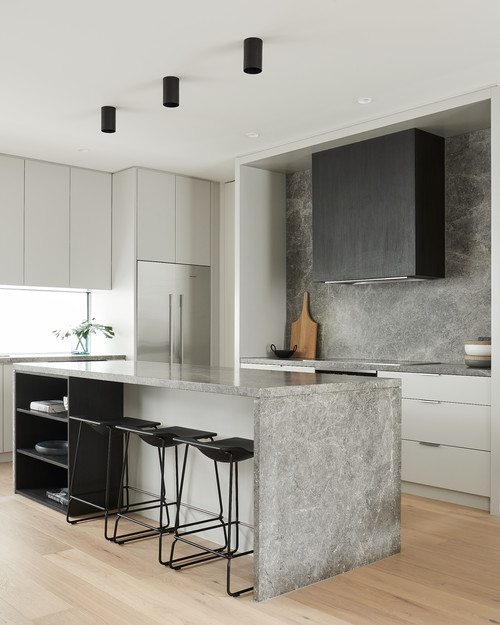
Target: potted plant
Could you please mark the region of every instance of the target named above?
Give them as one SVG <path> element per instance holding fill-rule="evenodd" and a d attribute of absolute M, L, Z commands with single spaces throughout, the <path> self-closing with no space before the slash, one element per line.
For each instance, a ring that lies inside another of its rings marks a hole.
<path fill-rule="evenodd" d="M 96 323 L 94 317 L 90 320 L 83 320 L 81 323 L 74 327 L 66 329 L 54 330 L 53 332 L 56 337 L 63 339 L 73 336 L 76 337 L 77 342 L 75 347 L 72 351 L 73 354 L 88 354 L 88 338 L 90 334 L 97 334 L 97 332 L 101 332 L 107 338 L 114 338 L 115 333 L 112 327 Z"/>

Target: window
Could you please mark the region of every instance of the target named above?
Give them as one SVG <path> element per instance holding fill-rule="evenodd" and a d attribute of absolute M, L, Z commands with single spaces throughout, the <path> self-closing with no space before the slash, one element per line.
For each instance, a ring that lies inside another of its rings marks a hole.
<path fill-rule="evenodd" d="M 16 289 L 2 288 L 0 292 L 0 354 L 46 353 L 71 353 L 72 345 L 71 338 L 62 340 L 54 336 L 53 331 L 63 328 L 71 327 L 88 318 L 88 292 Z"/>

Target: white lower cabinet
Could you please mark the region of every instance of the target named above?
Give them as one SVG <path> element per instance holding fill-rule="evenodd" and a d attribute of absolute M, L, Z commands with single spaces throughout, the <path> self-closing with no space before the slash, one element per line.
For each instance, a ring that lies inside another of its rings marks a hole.
<path fill-rule="evenodd" d="M 4 452 L 4 428 L 5 422 L 4 398 L 3 379 L 3 373 L 4 365 L 0 365 L 0 453 Z"/>
<path fill-rule="evenodd" d="M 3 384 L 3 396 L 0 410 L 3 410 L 3 420 L 2 424 L 3 436 L 3 452 L 11 452 L 13 448 L 13 365 L 9 364 L 0 366 L 3 370 L 2 380 Z"/>
<path fill-rule="evenodd" d="M 9 364 L 0 364 L 0 453 L 11 452 L 13 440 L 12 403 L 13 384 L 12 381 L 13 366 Z"/>
<path fill-rule="evenodd" d="M 456 491 L 488 497 L 490 496 L 490 456 L 489 452 L 444 445 L 432 445 L 422 442 L 402 440 L 402 470 L 401 477 L 403 481 L 421 484 Z"/>
<path fill-rule="evenodd" d="M 433 375 L 379 371 L 378 376 L 402 379 L 402 481 L 408 483 L 429 486 L 439 489 L 483 497 L 490 497 L 490 454 L 491 378 L 467 376 Z"/>

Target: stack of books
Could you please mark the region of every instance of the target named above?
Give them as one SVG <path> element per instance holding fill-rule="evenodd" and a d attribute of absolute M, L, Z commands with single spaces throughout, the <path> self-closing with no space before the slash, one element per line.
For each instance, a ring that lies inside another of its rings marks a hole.
<path fill-rule="evenodd" d="M 68 488 L 62 488 L 58 489 L 46 490 L 46 496 L 51 499 L 59 503 L 64 505 L 68 505 Z"/>
<path fill-rule="evenodd" d="M 32 401 L 30 404 L 30 410 L 34 410 L 42 412 L 51 413 L 56 413 L 65 412 L 65 408 L 62 400 L 39 400 L 37 401 Z"/>

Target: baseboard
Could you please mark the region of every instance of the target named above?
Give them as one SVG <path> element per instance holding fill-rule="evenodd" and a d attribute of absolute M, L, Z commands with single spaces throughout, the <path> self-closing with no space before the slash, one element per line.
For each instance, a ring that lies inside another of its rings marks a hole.
<path fill-rule="evenodd" d="M 405 493 L 433 499 L 488 511 L 490 510 L 490 499 L 486 497 L 434 487 L 408 482 L 401 482 L 401 491 Z"/>

